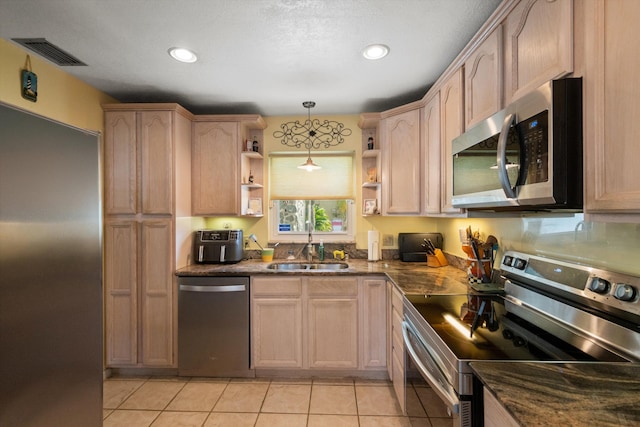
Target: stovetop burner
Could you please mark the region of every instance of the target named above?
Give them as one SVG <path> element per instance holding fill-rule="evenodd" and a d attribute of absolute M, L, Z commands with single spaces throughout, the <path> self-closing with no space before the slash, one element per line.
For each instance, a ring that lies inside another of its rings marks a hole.
<path fill-rule="evenodd" d="M 557 338 L 526 320 L 505 309 L 505 298 L 500 295 L 470 294 L 453 295 L 407 296 L 408 300 L 419 315 L 434 331 L 458 360 L 526 360 L 549 361 L 561 360 L 590 361 L 595 360 L 593 356 Z M 622 361 L 618 356 L 612 354 L 607 356 L 608 361 Z M 481 313 L 480 307 L 485 304 Z"/>

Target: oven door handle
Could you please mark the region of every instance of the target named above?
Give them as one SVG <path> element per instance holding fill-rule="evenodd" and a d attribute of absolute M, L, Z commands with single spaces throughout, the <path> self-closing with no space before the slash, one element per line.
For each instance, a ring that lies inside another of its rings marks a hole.
<path fill-rule="evenodd" d="M 452 413 L 457 414 L 459 413 L 459 407 L 460 403 L 458 398 L 452 391 L 445 388 L 442 385 L 425 366 L 417 354 L 410 341 L 408 333 L 414 333 L 408 329 L 410 329 L 409 325 L 406 321 L 402 321 L 402 332 L 406 348 L 419 371 L 429 382 L 436 390 L 437 394 L 445 400 Z M 431 353 L 431 351 L 425 346 L 425 350 L 427 353 Z"/>
<path fill-rule="evenodd" d="M 501 186 L 507 198 L 511 199 L 515 199 L 517 196 L 515 189 L 512 187 L 508 177 L 506 151 L 509 131 L 511 127 L 515 122 L 515 114 L 511 113 L 505 117 L 499 137 L 497 148 L 497 156 L 496 160 L 498 169 L 498 175 Z"/>

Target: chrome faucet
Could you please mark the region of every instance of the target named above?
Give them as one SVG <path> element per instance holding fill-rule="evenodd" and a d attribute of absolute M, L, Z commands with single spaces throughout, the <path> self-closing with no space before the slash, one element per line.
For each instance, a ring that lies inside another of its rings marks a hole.
<path fill-rule="evenodd" d="M 313 260 L 314 247 L 312 242 L 313 238 L 312 232 L 313 228 L 313 224 L 315 223 L 313 203 L 311 201 L 309 204 L 309 219 L 307 222 L 308 234 L 307 257 L 308 262 L 312 262 Z"/>
<path fill-rule="evenodd" d="M 308 225 L 308 234 L 307 255 L 307 259 L 308 263 L 313 261 L 313 257 L 314 249 L 312 241 L 313 240 L 311 223 L 309 220 Z"/>

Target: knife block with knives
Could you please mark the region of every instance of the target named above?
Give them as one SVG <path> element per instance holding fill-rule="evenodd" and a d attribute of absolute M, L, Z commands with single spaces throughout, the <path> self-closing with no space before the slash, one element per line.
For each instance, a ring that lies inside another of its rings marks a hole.
<path fill-rule="evenodd" d="M 427 265 L 430 267 L 442 267 L 448 265 L 448 262 L 441 249 L 437 248 L 430 239 L 425 238 L 422 247 L 426 250 L 427 256 Z"/>
<path fill-rule="evenodd" d="M 446 258 L 441 249 L 435 248 L 433 254 L 427 253 L 427 266 L 432 267 L 443 267 L 448 265 L 448 262 Z"/>

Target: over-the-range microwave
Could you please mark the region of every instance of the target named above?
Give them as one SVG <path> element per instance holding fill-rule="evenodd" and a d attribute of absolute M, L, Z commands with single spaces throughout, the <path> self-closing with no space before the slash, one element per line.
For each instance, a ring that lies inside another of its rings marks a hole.
<path fill-rule="evenodd" d="M 453 141 L 453 206 L 459 208 L 493 210 L 541 210 L 581 211 L 583 206 L 582 101 L 582 78 L 566 78 L 548 82 L 511 103 L 508 107 L 476 125 Z"/>

